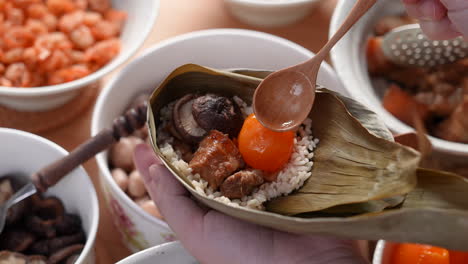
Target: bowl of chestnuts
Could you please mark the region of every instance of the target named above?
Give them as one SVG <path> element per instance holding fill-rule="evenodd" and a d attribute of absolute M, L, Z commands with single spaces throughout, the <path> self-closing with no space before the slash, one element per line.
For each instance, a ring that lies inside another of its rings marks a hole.
<path fill-rule="evenodd" d="M 7 214 L 5 227 L 0 234 L 0 263 L 33 263 L 38 264 L 67 263 L 94 263 L 94 246 L 99 217 L 99 207 L 96 193 L 93 185 L 83 167 L 78 167 L 57 184 L 43 193 L 37 193 L 10 208 Z M 0 128 L 0 182 L 0 205 L 5 202 L 30 180 L 28 176 L 54 161 L 66 155 L 67 151 L 50 141 L 36 135 L 13 129 Z"/>

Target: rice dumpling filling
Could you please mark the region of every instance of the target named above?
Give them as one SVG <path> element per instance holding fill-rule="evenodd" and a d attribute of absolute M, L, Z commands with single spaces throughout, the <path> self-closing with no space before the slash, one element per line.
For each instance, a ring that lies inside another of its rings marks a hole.
<path fill-rule="evenodd" d="M 213 94 L 189 94 L 169 104 L 161 110 L 161 124 L 158 128 L 158 144 L 162 153 L 178 171 L 186 176 L 193 184 L 197 192 L 208 197 L 228 204 L 259 209 L 263 209 L 263 203 L 275 197 L 286 195 L 302 186 L 305 180 L 309 178 L 311 174 L 313 151 L 318 141 L 311 136 L 311 122 L 309 118 L 297 132 L 274 132 L 263 127 L 254 116 L 250 107 L 238 97 L 229 98 L 224 96 Z M 190 154 L 186 152 L 192 150 Z"/>

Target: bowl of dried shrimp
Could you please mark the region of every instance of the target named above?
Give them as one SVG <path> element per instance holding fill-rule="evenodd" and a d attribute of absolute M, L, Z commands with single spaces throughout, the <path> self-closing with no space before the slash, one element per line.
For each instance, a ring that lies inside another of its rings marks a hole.
<path fill-rule="evenodd" d="M 126 1 L 122 0 L 0 0 L 0 106 L 22 111 L 43 111 L 56 108 L 68 102 L 79 94 L 82 88 L 91 86 L 121 65 L 137 52 L 151 31 L 159 11 L 159 0 Z"/>

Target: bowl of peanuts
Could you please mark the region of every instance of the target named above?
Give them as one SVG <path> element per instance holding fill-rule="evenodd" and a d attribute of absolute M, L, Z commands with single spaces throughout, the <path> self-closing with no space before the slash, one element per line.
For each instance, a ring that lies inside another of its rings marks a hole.
<path fill-rule="evenodd" d="M 90 264 L 95 263 L 94 245 L 99 221 L 99 206 L 96 192 L 92 182 L 81 165 L 56 184 L 43 193 L 37 193 L 10 208 L 6 220 L 6 224 L 0 235 L 0 263 L 35 263 L 39 264 L 54 263 L 63 263 Z M 49 140 L 30 133 L 8 128 L 0 128 L 0 189 L 0 206 L 30 180 L 28 176 L 54 161 L 67 155 L 67 151 Z"/>
<path fill-rule="evenodd" d="M 103 89 L 97 101 L 93 114 L 91 132 L 93 136 L 103 129 L 112 126 L 113 120 L 137 102 L 143 100 L 176 68 L 187 63 L 193 63 L 219 69 L 244 68 L 266 70 L 275 70 L 304 61 L 314 55 L 310 51 L 292 42 L 276 36 L 256 31 L 237 29 L 210 29 L 183 34 L 163 41 L 148 49 L 125 67 L 109 81 Z M 96 157 L 100 174 L 101 185 L 107 205 L 113 214 L 115 223 L 122 234 L 124 243 L 131 249 L 135 251 L 144 249 L 171 241 L 176 238 L 157 210 L 157 206 L 149 198 L 145 191 L 139 189 L 142 184 L 140 175 L 136 172 L 132 159 L 133 153 L 136 145 L 148 140 L 148 131 L 144 128 L 114 146 L 111 150 L 100 153 Z M 324 63 L 318 75 L 318 81 L 331 83 L 342 92 L 342 85 L 329 65 Z M 273 57 L 272 54 L 281 54 Z"/>
<path fill-rule="evenodd" d="M 0 105 L 20 111 L 42 111 L 54 109 L 65 104 L 78 95 L 82 88 L 98 83 L 98 81 L 124 63 L 137 52 L 153 28 L 159 10 L 159 0 L 126 1 L 122 0 L 0 0 Z"/>

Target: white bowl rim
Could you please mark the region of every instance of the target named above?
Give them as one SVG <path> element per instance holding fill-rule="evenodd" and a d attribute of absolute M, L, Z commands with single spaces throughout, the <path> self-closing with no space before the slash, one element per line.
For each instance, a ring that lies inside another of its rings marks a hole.
<path fill-rule="evenodd" d="M 130 49 L 126 50 L 122 55 L 108 63 L 98 70 L 82 78 L 69 82 L 56 85 L 52 85 L 26 88 L 22 87 L 12 87 L 0 86 L 0 94 L 11 96 L 42 96 L 54 94 L 60 92 L 64 92 L 80 88 L 90 84 L 100 79 L 111 72 L 130 59 L 141 47 L 147 39 L 154 26 L 160 10 L 160 0 L 152 0 L 153 6 L 155 10 L 154 12 L 150 12 L 150 16 L 145 24 L 149 25 L 142 30 L 142 37 L 139 44 Z"/>
<path fill-rule="evenodd" d="M 156 251 L 167 249 L 175 247 L 185 250 L 188 254 L 190 254 L 183 246 L 181 242 L 179 241 L 171 241 L 173 242 L 168 242 L 157 245 L 140 251 L 129 256 L 123 259 L 116 263 L 117 264 L 128 262 L 131 260 L 133 261 L 137 261 L 141 259 L 146 257 L 144 256 L 151 252 Z"/>
<path fill-rule="evenodd" d="M 281 0 L 276 1 L 270 0 L 271 1 L 263 0 L 227 0 L 227 1 L 245 4 L 256 5 L 264 7 L 280 7 L 292 5 L 308 3 L 312 3 L 320 0 L 285 0 L 279 1 Z"/>
<path fill-rule="evenodd" d="M 82 179 L 91 187 L 90 193 L 91 191 L 91 204 L 90 206 L 91 214 L 95 216 L 92 220 L 90 227 L 89 232 L 86 237 L 86 241 L 85 245 L 76 262 L 77 263 L 82 263 L 86 257 L 90 254 L 94 247 L 94 243 L 96 238 L 99 222 L 100 215 L 99 214 L 99 203 L 96 191 L 92 182 L 90 179 L 88 174 L 85 169 L 81 166 L 75 169 L 80 170 L 84 174 L 88 176 Z M 49 140 L 38 135 L 23 131 L 15 129 L 7 128 L 0 127 L 0 135 L 5 135 L 6 134 L 14 136 L 18 136 L 32 139 L 41 143 L 42 144 L 47 145 L 47 147 L 54 149 L 64 156 L 68 154 L 66 150 L 57 144 Z"/>
<path fill-rule="evenodd" d="M 383 263 L 384 251 L 386 244 L 387 243 L 383 240 L 378 240 L 376 245 L 372 259 L 372 264 L 381 264 Z"/>
<path fill-rule="evenodd" d="M 104 86 L 96 102 L 92 116 L 91 131 L 92 137 L 101 131 L 97 130 L 99 125 L 98 120 L 99 115 L 103 110 L 103 106 L 109 95 L 113 86 L 132 68 L 136 65 L 144 58 L 156 51 L 170 45 L 197 37 L 208 37 L 214 35 L 239 35 L 264 39 L 289 46 L 298 51 L 305 54 L 310 57 L 316 55 L 309 50 L 287 39 L 267 33 L 253 30 L 232 28 L 220 28 L 218 29 L 209 29 L 194 31 L 166 39 L 145 50 L 144 52 L 131 62 L 117 74 L 112 77 Z M 157 218 L 151 215 L 142 209 L 125 193 L 118 186 L 112 178 L 109 168 L 103 171 L 104 177 L 111 187 L 113 192 L 117 193 L 131 208 L 134 211 L 148 221 L 152 223 L 161 225 L 169 229 L 168 224 L 164 221 Z M 103 153 L 99 153 L 96 157 L 99 169 L 102 172 L 101 168 L 108 168 L 107 161 L 104 157 Z M 326 62 L 321 63 L 321 69 L 331 76 L 337 77 L 331 66 Z M 336 81 L 342 84 L 338 77 Z"/>
<path fill-rule="evenodd" d="M 468 144 L 453 142 L 445 140 L 429 135 L 427 135 L 436 150 L 443 153 L 447 153 L 460 156 L 468 156 Z M 383 114 L 388 116 L 389 120 L 383 116 L 380 117 L 390 129 L 398 133 L 404 133 L 409 132 L 415 130 L 413 128 L 407 125 L 389 113 L 382 107 Z M 338 0 L 338 2 L 333 13 L 330 23 L 329 38 L 334 34 L 341 25 L 340 20 L 343 14 L 344 10 L 343 6 L 350 0 Z M 347 89 L 345 84 L 345 89 L 350 93 L 353 98 L 358 98 L 362 96 L 358 89 Z M 339 64 L 339 59 L 335 52 L 332 50 L 330 54 L 331 60 L 333 65 Z M 340 67 L 335 67 L 335 70 L 339 78 L 343 74 Z M 373 108 L 369 106 L 371 110 Z"/>

